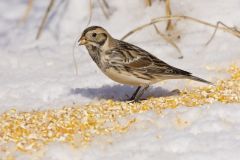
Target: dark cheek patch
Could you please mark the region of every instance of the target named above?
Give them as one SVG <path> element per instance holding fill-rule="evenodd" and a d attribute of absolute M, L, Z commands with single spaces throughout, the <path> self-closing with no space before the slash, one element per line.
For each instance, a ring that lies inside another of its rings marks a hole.
<path fill-rule="evenodd" d="M 100 38 L 98 42 L 100 46 L 104 45 L 104 43 L 105 43 L 107 39 L 107 35 L 104 33 L 102 33 L 98 36 L 100 36 Z"/>

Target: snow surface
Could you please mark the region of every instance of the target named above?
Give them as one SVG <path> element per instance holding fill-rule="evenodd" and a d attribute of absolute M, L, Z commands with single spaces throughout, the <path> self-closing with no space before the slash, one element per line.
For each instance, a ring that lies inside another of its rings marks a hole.
<path fill-rule="evenodd" d="M 75 74 L 72 51 L 75 42 L 87 24 L 89 12 L 88 0 L 71 0 L 68 4 L 62 0 L 56 0 L 55 6 L 41 37 L 38 41 L 34 40 L 40 21 L 49 2 L 36 0 L 26 25 L 19 24 L 19 20 L 23 14 L 27 0 L 1 0 L 0 5 L 0 75 L 0 113 L 15 108 L 20 111 L 28 111 L 60 107 L 74 103 L 83 104 L 93 101 L 112 98 L 118 100 L 124 99 L 134 91 L 132 87 L 120 85 L 105 77 L 92 61 L 84 47 L 75 48 L 75 50 L 80 74 Z M 97 137 L 88 147 L 75 149 L 65 144 L 53 143 L 44 148 L 44 155 L 38 159 L 55 160 L 77 160 L 82 159 L 86 160 L 113 159 L 156 159 L 173 160 L 178 159 L 191 160 L 240 159 L 240 115 L 239 104 L 218 104 L 208 105 L 198 108 L 188 108 L 183 106 L 176 109 L 165 110 L 162 116 L 149 112 L 135 115 L 140 121 L 125 134 L 116 134 L 106 137 Z M 181 49 L 185 59 L 178 60 L 176 50 L 159 37 L 151 27 L 135 34 L 126 40 L 147 50 L 168 63 L 191 72 L 196 75 L 214 82 L 218 79 L 227 78 L 227 74 L 221 72 L 206 70 L 206 66 L 217 68 L 226 68 L 233 63 L 240 64 L 240 50 L 239 39 L 218 30 L 216 37 L 208 47 L 204 47 L 204 43 L 209 39 L 213 30 L 205 26 L 187 21 L 177 22 L 177 30 L 181 35 L 181 40 L 176 43 Z M 165 15 L 163 2 L 155 1 L 152 7 L 145 8 L 143 0 L 133 0 L 129 1 L 111 0 L 109 4 L 111 8 L 111 16 L 109 20 L 104 17 L 98 4 L 94 1 L 95 5 L 91 25 L 99 25 L 105 28 L 116 38 L 120 38 L 133 28 L 148 22 L 153 18 Z M 171 0 L 173 14 L 190 16 L 214 23 L 221 21 L 230 26 L 240 26 L 240 0 L 234 0 L 180 0 Z M 185 80 L 177 80 L 175 81 L 162 82 L 154 86 L 148 91 L 147 95 L 159 96 L 164 92 L 178 88 L 198 86 L 203 84 L 193 82 L 189 83 Z M 39 153 L 28 155 L 21 153 L 16 153 L 18 158 L 22 160 L 37 158 Z"/>

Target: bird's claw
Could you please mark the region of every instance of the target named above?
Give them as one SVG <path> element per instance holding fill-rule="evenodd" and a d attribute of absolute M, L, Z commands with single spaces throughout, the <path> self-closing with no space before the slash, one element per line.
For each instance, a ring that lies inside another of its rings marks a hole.
<path fill-rule="evenodd" d="M 180 95 L 181 91 L 178 89 L 174 89 L 176 90 L 173 90 L 169 93 L 172 95 Z"/>
<path fill-rule="evenodd" d="M 136 103 L 140 103 L 140 100 L 132 99 L 130 99 L 128 100 L 127 101 L 128 104 Z"/>

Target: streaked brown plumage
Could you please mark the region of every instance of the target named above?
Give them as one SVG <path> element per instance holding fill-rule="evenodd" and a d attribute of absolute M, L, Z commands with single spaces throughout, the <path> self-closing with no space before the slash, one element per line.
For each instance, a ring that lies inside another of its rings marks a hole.
<path fill-rule="evenodd" d="M 186 71 L 179 69 L 169 65 L 163 61 L 159 59 L 153 55 L 142 49 L 129 43 L 115 39 L 103 28 L 98 26 L 92 26 L 85 29 L 79 41 L 79 45 L 85 45 L 90 55 L 95 62 L 102 71 L 110 78 L 115 81 L 120 83 L 139 87 L 137 89 L 131 98 L 131 100 L 137 101 L 141 97 L 144 92 L 150 85 L 158 82 L 162 80 L 173 79 L 189 79 L 206 83 L 210 84 L 212 83 L 202 79 L 194 76 L 190 73 Z"/>

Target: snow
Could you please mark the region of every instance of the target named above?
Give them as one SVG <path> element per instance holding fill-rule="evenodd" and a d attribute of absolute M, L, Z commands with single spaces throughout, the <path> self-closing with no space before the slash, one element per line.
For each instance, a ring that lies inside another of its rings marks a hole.
<path fill-rule="evenodd" d="M 141 121 L 132 127 L 129 132 L 122 134 L 114 134 L 110 137 L 97 137 L 93 143 L 86 149 L 65 151 L 65 146 L 59 146 L 59 144 L 54 144 L 49 148 L 48 155 L 44 156 L 44 159 L 62 159 L 60 157 L 68 157 L 70 153 L 73 159 L 75 158 L 92 160 L 101 159 L 107 160 L 114 159 L 137 159 L 141 160 L 148 159 L 164 159 L 173 160 L 178 159 L 191 160 L 206 159 L 210 160 L 217 159 L 239 159 L 239 149 L 240 145 L 239 140 L 239 109 L 239 105 L 226 105 L 222 108 L 220 104 L 214 104 L 214 105 L 197 108 L 192 108 L 180 107 L 175 110 L 166 110 L 163 115 L 160 116 L 152 112 L 136 115 L 135 116 Z M 58 152 L 62 149 L 65 152 Z"/>
<path fill-rule="evenodd" d="M 116 83 L 105 77 L 90 58 L 84 47 L 74 47 L 79 73 L 75 74 L 72 51 L 74 43 L 87 25 L 89 10 L 88 1 L 71 0 L 67 6 L 66 1 L 56 0 L 56 4 L 40 39 L 36 41 L 35 36 L 43 14 L 49 1 L 34 1 L 34 5 L 28 20 L 25 25 L 19 24 L 19 20 L 23 14 L 27 1 L 8 0 L 0 2 L 0 51 L 1 55 L 0 64 L 0 114 L 14 107 L 19 111 L 27 111 L 57 108 L 76 103 L 85 104 L 89 102 L 112 98 L 118 100 L 126 99 L 126 94 L 131 94 L 134 87 L 124 86 Z M 204 160 L 226 159 L 237 160 L 240 156 L 240 115 L 239 104 L 224 104 L 219 103 L 196 108 L 190 108 L 182 106 L 176 109 L 165 110 L 161 116 L 151 111 L 134 115 L 139 121 L 126 133 L 121 134 L 117 133 L 106 137 L 96 137 L 93 142 L 84 148 L 73 148 L 68 145 L 56 142 L 48 145 L 42 150 L 32 155 L 21 153 L 16 153 L 17 159 L 34 159 L 65 160 L 84 159 L 88 160 L 111 159 L 165 159 Z M 234 63 L 240 64 L 240 50 L 239 39 L 227 33 L 218 31 L 216 37 L 208 47 L 204 46 L 214 29 L 188 21 L 177 22 L 177 30 L 181 35 L 181 40 L 177 42 L 185 58 L 179 61 L 177 52 L 156 34 L 153 27 L 141 31 L 126 39 L 126 40 L 147 50 L 168 63 L 191 72 L 198 76 L 214 82 L 218 79 L 228 78 L 227 74 L 210 70 L 206 70 L 206 66 L 223 69 Z M 99 25 L 105 28 L 116 38 L 120 38 L 133 28 L 148 22 L 155 17 L 164 16 L 164 2 L 154 1 L 153 7 L 145 8 L 143 0 L 136 0 L 126 1 L 110 0 L 109 4 L 111 8 L 111 16 L 109 20 L 104 17 L 97 2 L 93 10 L 93 17 L 90 25 Z M 171 0 L 173 14 L 190 16 L 213 23 L 221 21 L 230 26 L 240 26 L 239 11 L 240 4 L 239 0 L 210 0 L 184 0 L 180 1 Z M 198 86 L 203 84 L 193 82 L 189 84 L 185 79 L 173 81 L 161 82 L 150 89 L 145 96 L 150 95 L 160 96 L 159 90 L 164 92 L 179 88 Z M 160 25 L 162 29 L 166 25 Z M 56 11 L 56 6 L 60 7 Z"/>

